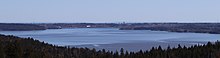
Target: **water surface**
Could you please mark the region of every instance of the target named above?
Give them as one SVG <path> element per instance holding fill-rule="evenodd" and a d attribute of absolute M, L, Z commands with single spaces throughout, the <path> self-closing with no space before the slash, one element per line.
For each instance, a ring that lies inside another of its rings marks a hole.
<path fill-rule="evenodd" d="M 198 43 L 212 41 L 216 41 L 220 39 L 220 35 L 216 34 L 195 33 L 179 33 L 162 31 L 158 31 L 142 30 L 119 30 L 116 28 L 72 28 L 70 29 L 52 29 L 40 31 L 0 31 L 1 34 L 12 35 L 14 35 L 22 37 L 31 37 L 38 40 L 46 42 L 52 44 L 64 46 L 65 45 L 78 46 L 89 47 L 89 45 L 94 45 L 92 46 L 96 48 L 101 46 L 99 45 L 104 45 L 103 48 L 110 47 L 110 48 L 115 47 L 120 48 L 124 46 L 125 47 L 130 48 L 134 46 L 137 48 L 142 47 L 138 45 L 145 45 L 150 47 L 152 46 L 168 44 L 167 45 L 175 44 L 179 44 L 184 43 L 185 45 L 189 44 L 193 44 L 193 43 L 197 44 Z M 120 45 L 119 43 L 124 44 L 122 43 L 127 43 L 121 46 L 115 46 L 117 45 L 115 44 Z M 129 46 L 133 44 L 133 46 L 129 47 Z M 126 44 L 130 44 L 128 45 L 126 47 Z"/>

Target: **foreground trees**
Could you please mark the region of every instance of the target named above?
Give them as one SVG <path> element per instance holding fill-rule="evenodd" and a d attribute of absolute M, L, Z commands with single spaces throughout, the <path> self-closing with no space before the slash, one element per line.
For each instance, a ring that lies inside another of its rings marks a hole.
<path fill-rule="evenodd" d="M 216 41 L 218 42 L 212 43 L 210 42 L 205 45 L 196 45 L 188 48 L 184 46 L 183 47 L 179 45 L 177 48 L 171 48 L 169 47 L 165 50 L 163 50 L 160 46 L 156 48 L 157 47 L 152 47 L 152 49 L 148 51 L 145 51 L 141 50 L 138 52 L 128 52 L 123 49 L 123 48 L 119 51 L 114 52 L 110 51 L 106 51 L 105 49 L 97 51 L 95 49 L 81 48 L 74 48 L 66 47 L 56 46 L 38 41 L 31 38 L 22 38 L 14 36 L 10 36 L 0 35 L 0 58 L 220 58 L 220 42 Z"/>

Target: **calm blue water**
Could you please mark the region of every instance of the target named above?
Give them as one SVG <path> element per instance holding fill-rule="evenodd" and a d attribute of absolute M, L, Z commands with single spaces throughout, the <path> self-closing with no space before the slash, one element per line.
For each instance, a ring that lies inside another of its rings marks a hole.
<path fill-rule="evenodd" d="M 131 43 L 141 41 L 149 41 L 166 42 L 171 42 L 192 41 L 204 42 L 211 41 L 215 41 L 220 40 L 220 35 L 218 34 L 211 34 L 193 33 L 178 33 L 172 32 L 158 31 L 140 30 L 119 30 L 116 28 L 74 28 L 70 29 L 52 29 L 41 31 L 0 31 L 1 34 L 14 35 L 22 37 L 31 37 L 35 39 L 57 45 L 76 45 L 95 44 L 105 44 L 124 43 Z"/>

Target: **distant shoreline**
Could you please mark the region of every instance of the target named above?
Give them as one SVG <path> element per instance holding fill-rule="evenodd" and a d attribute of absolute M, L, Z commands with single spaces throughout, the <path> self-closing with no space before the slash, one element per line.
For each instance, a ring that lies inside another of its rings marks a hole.
<path fill-rule="evenodd" d="M 177 31 L 173 30 L 171 31 L 166 31 L 167 32 L 171 32 L 184 33 L 201 33 L 214 34 L 220 34 L 220 33 L 207 32 L 203 32 L 201 31 L 197 32 L 191 31 Z M 164 31 L 166 30 L 157 30 L 145 29 L 145 30 L 158 31 Z M 135 30 L 133 29 L 125 29 L 119 28 L 119 30 Z M 140 30 L 139 29 L 136 29 L 136 30 Z M 142 30 L 144 29 L 140 29 L 141 30 Z"/>
<path fill-rule="evenodd" d="M 161 31 L 175 32 L 186 33 L 203 33 L 216 34 L 220 34 L 220 23 L 41 23 L 37 24 L 21 23 L 0 23 L 0 30 L 5 31 L 26 31 L 39 30 L 54 29 L 71 28 L 119 28 L 119 30 L 144 30 Z"/>
<path fill-rule="evenodd" d="M 40 30 L 46 30 L 46 28 L 45 27 L 33 24 L 24 24 L 12 23 L 14 24 L 10 23 L 0 23 L 0 31 L 27 31 Z"/>

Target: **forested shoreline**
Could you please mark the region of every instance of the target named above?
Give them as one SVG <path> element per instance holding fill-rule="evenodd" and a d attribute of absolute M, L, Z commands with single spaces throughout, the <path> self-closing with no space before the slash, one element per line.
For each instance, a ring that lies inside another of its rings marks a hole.
<path fill-rule="evenodd" d="M 108 51 L 104 49 L 102 50 L 98 50 L 98 51 L 94 49 L 84 48 L 65 47 L 59 46 L 54 45 L 38 41 L 39 40 L 35 40 L 32 38 L 21 38 L 16 36 L 8 35 L 0 35 L 0 58 L 219 58 L 220 56 L 220 42 L 218 41 L 213 43 L 209 42 L 205 45 L 195 45 L 190 47 L 180 46 L 180 44 L 177 48 L 167 47 L 165 50 L 159 46 L 157 47 L 152 47 L 152 49 L 150 50 L 141 50 L 137 52 L 129 52 L 124 50 L 123 48 L 119 51 L 114 52 L 112 51 Z"/>
<path fill-rule="evenodd" d="M 29 24 L 15 23 L 0 23 L 0 31 L 26 31 L 39 30 L 45 30 L 47 29 L 43 26 L 41 26 L 33 24 Z"/>
<path fill-rule="evenodd" d="M 198 33 L 203 33 L 216 34 L 220 34 L 220 24 L 218 23 L 154 23 L 150 24 L 146 23 L 147 24 L 133 24 L 129 26 L 119 28 L 121 29 L 119 30 L 149 30 L 158 31 L 162 31 L 177 32 L 183 32 Z"/>
<path fill-rule="evenodd" d="M 216 34 L 220 34 L 220 23 L 41 23 L 37 24 L 23 23 L 0 23 L 0 31 L 24 31 L 39 30 L 54 29 L 71 28 L 119 28 L 119 30 L 146 30 L 161 31 L 178 32 L 183 32 L 200 33 L 205 33 Z"/>

